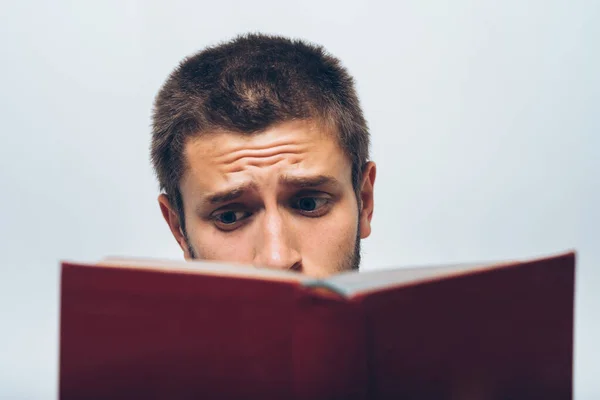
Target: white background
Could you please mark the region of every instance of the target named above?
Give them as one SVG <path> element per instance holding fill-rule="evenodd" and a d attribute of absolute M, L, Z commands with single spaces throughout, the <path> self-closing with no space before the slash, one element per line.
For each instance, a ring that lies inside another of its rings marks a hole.
<path fill-rule="evenodd" d="M 0 134 L 0 399 L 53 399 L 57 394 L 59 259 L 94 259 L 109 255 L 182 257 L 160 215 L 156 200 L 157 187 L 148 158 L 151 104 L 157 89 L 181 58 L 206 46 L 247 31 L 286 34 L 320 43 L 341 59 L 358 81 L 358 89 L 373 136 L 373 158 L 379 165 L 373 235 L 365 242 L 364 270 L 402 265 L 489 260 L 538 256 L 573 248 L 578 251 L 575 346 L 575 393 L 577 399 L 600 398 L 600 155 L 600 1 L 411 1 L 387 2 L 306 0 L 290 3 L 274 0 L 232 1 L 178 1 L 106 0 L 97 2 L 28 0 L 3 3 L 0 13 Z"/>

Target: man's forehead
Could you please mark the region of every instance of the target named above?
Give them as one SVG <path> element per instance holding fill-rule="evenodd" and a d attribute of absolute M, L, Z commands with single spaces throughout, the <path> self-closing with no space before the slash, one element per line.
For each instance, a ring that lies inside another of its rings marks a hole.
<path fill-rule="evenodd" d="M 187 141 L 185 148 L 186 169 L 184 176 L 207 184 L 233 180 L 245 175 L 251 170 L 257 172 L 257 168 L 271 175 L 278 171 L 278 175 L 298 178 L 331 175 L 344 175 L 350 168 L 350 163 L 338 143 L 337 136 L 322 129 L 317 124 L 296 121 L 282 124 L 268 129 L 261 133 L 245 134 L 223 131 L 206 133 Z M 278 181 L 283 181 L 282 176 L 278 176 Z"/>

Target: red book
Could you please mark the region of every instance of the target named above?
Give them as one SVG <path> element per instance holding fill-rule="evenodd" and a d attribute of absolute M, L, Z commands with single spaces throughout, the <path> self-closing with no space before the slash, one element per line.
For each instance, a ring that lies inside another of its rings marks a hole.
<path fill-rule="evenodd" d="M 297 273 L 201 262 L 164 262 L 148 260 L 108 260 L 94 264 L 69 262 L 62 263 L 60 342 L 60 399 L 474 399 L 570 399 L 572 395 L 573 332 L 575 253 L 569 253 L 527 261 L 343 273 L 319 281 Z"/>

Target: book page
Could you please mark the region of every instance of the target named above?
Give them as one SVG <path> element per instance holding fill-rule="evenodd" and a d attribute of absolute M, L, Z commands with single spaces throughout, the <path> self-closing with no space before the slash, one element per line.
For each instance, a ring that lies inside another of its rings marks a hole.
<path fill-rule="evenodd" d="M 302 282 L 310 279 L 308 277 L 297 272 L 291 271 L 270 269 L 232 263 L 197 261 L 175 260 L 166 260 L 145 258 L 125 257 L 107 257 L 95 263 L 76 263 L 84 265 L 109 267 L 120 268 L 128 268 L 159 271 L 221 276 L 280 281 Z"/>
<path fill-rule="evenodd" d="M 459 264 L 440 266 L 429 266 L 391 269 L 365 272 L 364 273 L 356 272 L 343 273 L 326 279 L 322 281 L 315 281 L 304 283 L 310 286 L 324 286 L 338 293 L 348 297 L 358 294 L 376 290 L 383 290 L 389 288 L 407 285 L 469 272 L 491 266 L 500 265 L 499 263 L 470 263 L 466 264 Z"/>
<path fill-rule="evenodd" d="M 219 262 L 172 260 L 132 257 L 107 257 L 98 262 L 91 265 L 120 268 L 127 268 L 196 274 L 278 281 L 288 281 L 297 282 L 307 287 L 324 288 L 347 297 L 360 293 L 389 288 L 472 270 L 482 264 L 471 263 L 440 266 L 431 266 L 374 270 L 366 272 L 354 271 L 344 272 L 322 279 L 313 278 L 293 271 L 268 269 L 242 264 Z"/>
<path fill-rule="evenodd" d="M 485 270 L 515 266 L 523 263 L 544 261 L 560 257 L 575 255 L 574 251 L 565 251 L 560 253 L 523 259 L 516 259 L 500 261 L 493 261 L 475 262 L 460 264 L 416 267 L 379 270 L 362 273 L 356 272 L 342 273 L 319 282 L 315 281 L 309 281 L 304 284 L 315 287 L 322 286 L 343 295 L 348 297 L 369 292 L 382 290 L 436 280 L 485 271 Z"/>
<path fill-rule="evenodd" d="M 127 268 L 206 275 L 278 281 L 296 282 L 306 287 L 325 289 L 346 297 L 352 296 L 369 292 L 387 289 L 477 272 L 490 268 L 501 268 L 527 261 L 541 260 L 543 258 L 535 258 L 527 260 L 519 260 L 455 264 L 451 265 L 426 266 L 373 270 L 366 272 L 354 271 L 344 272 L 322 279 L 317 279 L 295 271 L 270 269 L 232 263 L 208 261 L 165 260 L 148 258 L 124 257 L 108 257 L 96 263 L 73 263 L 78 265 L 99 266 L 118 268 Z"/>

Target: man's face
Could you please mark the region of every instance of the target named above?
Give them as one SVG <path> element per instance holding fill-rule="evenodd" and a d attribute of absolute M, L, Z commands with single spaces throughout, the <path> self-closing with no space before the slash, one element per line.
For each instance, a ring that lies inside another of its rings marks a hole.
<path fill-rule="evenodd" d="M 373 209 L 373 186 L 375 178 L 375 164 L 369 163 L 365 169 L 358 200 L 351 179 L 351 164 L 338 144 L 335 134 L 323 130 L 316 124 L 304 120 L 279 124 L 261 133 L 249 135 L 227 132 L 204 134 L 187 142 L 184 152 L 187 167 L 180 183 L 180 190 L 183 201 L 187 238 L 182 230 L 178 215 L 164 194 L 159 199 L 162 211 L 187 260 L 193 258 L 250 264 L 262 267 L 295 270 L 318 277 L 354 268 L 359 260 L 359 240 L 368 236 Z"/>

